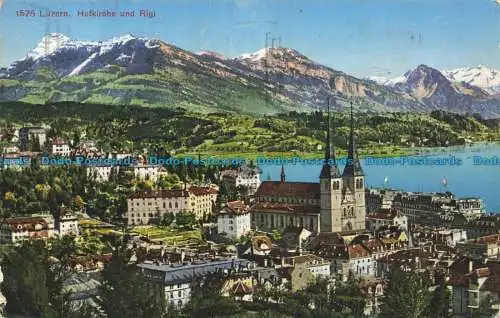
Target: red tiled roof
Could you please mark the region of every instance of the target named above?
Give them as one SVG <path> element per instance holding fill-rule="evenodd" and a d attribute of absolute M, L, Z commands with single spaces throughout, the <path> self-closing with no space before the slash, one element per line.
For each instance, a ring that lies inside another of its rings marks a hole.
<path fill-rule="evenodd" d="M 43 227 L 39 230 L 48 230 L 48 224 L 46 220 L 44 218 L 40 217 L 26 217 L 22 218 L 11 218 L 6 220 L 6 223 L 10 225 L 13 232 L 18 232 L 26 230 L 27 231 L 35 231 L 35 227 L 36 225 L 40 225 Z"/>
<path fill-rule="evenodd" d="M 280 203 L 265 203 L 258 203 L 252 206 L 251 209 L 252 212 L 264 212 L 277 213 L 298 214 L 320 214 L 320 207 L 315 205 L 294 204 Z"/>
<path fill-rule="evenodd" d="M 320 195 L 320 187 L 319 183 L 293 182 L 286 182 L 282 183 L 278 181 L 263 181 L 255 193 L 255 196 L 264 196 L 287 197 L 291 197 L 308 198 L 319 199 Z"/>
<path fill-rule="evenodd" d="M 344 240 L 339 234 L 335 233 L 319 233 L 317 236 L 312 239 L 310 244 L 313 249 L 322 246 L 344 245 Z"/>
<path fill-rule="evenodd" d="M 55 145 L 63 145 L 68 144 L 64 139 L 60 138 L 56 138 L 52 139 L 52 144 Z"/>
<path fill-rule="evenodd" d="M 448 283 L 452 286 L 461 286 L 465 287 L 468 286 L 468 277 L 464 276 L 451 276 L 448 281 Z"/>
<path fill-rule="evenodd" d="M 218 191 L 212 188 L 208 187 L 190 187 L 188 190 L 189 192 L 194 194 L 196 196 L 200 196 L 214 194 L 218 194 Z"/>
<path fill-rule="evenodd" d="M 243 201 L 232 201 L 227 203 L 227 206 L 223 207 L 219 213 L 222 214 L 243 214 L 247 212 L 248 212 L 249 208 Z"/>
<path fill-rule="evenodd" d="M 370 255 L 370 253 L 364 246 L 360 244 L 355 244 L 357 245 L 352 245 L 348 247 L 349 258 L 355 258 L 366 257 Z"/>
<path fill-rule="evenodd" d="M 468 243 L 475 243 L 482 244 L 491 243 L 500 242 L 500 234 L 493 234 L 495 235 L 491 235 L 477 238 L 477 239 L 470 240 Z"/>

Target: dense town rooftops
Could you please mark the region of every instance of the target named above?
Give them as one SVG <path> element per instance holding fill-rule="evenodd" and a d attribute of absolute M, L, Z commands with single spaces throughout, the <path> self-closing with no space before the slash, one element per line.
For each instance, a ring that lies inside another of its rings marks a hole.
<path fill-rule="evenodd" d="M 320 187 L 319 183 L 293 182 L 268 181 L 263 181 L 257 190 L 255 194 L 256 197 L 261 196 L 286 197 L 310 198 L 315 199 L 319 199 L 320 195 Z"/>
<path fill-rule="evenodd" d="M 377 211 L 377 212 L 369 214 L 365 217 L 368 219 L 379 220 L 393 220 L 397 215 L 397 214 L 396 210 L 390 209 L 392 210 L 386 209 L 381 209 Z"/>
<path fill-rule="evenodd" d="M 353 259 L 369 257 L 370 253 L 364 246 L 360 244 L 353 245 L 335 244 L 337 245 L 326 245 L 318 247 L 315 251 L 316 254 L 322 257 L 329 259 L 335 258 L 342 259 Z"/>
<path fill-rule="evenodd" d="M 330 246 L 337 245 L 341 244 L 340 245 L 344 244 L 344 240 L 339 234 L 335 233 L 328 233 L 320 232 L 318 235 L 313 238 L 312 239 L 309 244 L 310 248 L 313 249 L 319 248 L 321 246 L 332 245 Z"/>
<path fill-rule="evenodd" d="M 320 214 L 320 207 L 316 205 L 295 204 L 279 203 L 272 203 L 266 202 L 264 203 L 257 203 L 252 206 L 251 209 L 252 212 L 286 213 L 287 214 L 293 213 L 298 214 Z"/>
<path fill-rule="evenodd" d="M 472 244 L 481 244 L 496 243 L 500 243 L 500 234 L 495 234 L 493 235 L 485 236 L 474 239 L 467 241 L 467 243 Z"/>
<path fill-rule="evenodd" d="M 386 257 L 379 259 L 379 262 L 390 264 L 399 264 L 416 262 L 417 259 L 424 262 L 433 257 L 430 253 L 417 248 L 413 249 L 408 249 L 399 251 L 389 255 Z"/>

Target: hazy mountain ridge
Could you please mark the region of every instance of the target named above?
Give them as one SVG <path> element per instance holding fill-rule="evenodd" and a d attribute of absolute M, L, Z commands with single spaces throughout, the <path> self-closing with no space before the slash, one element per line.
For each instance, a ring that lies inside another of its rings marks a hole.
<path fill-rule="evenodd" d="M 478 81 L 470 80 L 466 82 L 450 81 L 450 77 L 463 79 L 467 76 L 456 73 L 443 73 L 422 64 L 398 79 L 381 83 L 381 79 L 360 79 L 345 73 L 317 63 L 295 50 L 287 48 L 266 48 L 234 58 L 227 58 L 215 52 L 208 51 L 192 53 L 157 39 L 141 38 L 127 35 L 104 41 L 74 41 L 60 34 L 50 34 L 22 59 L 15 62 L 7 68 L 0 69 L 0 100 L 17 100 L 29 102 L 61 101 L 102 102 L 117 104 L 133 104 L 149 106 L 185 107 L 213 111 L 223 111 L 273 113 L 285 110 L 302 110 L 324 108 L 326 97 L 332 94 L 336 96 L 336 107 L 342 109 L 348 99 L 353 98 L 361 101 L 359 108 L 368 111 L 388 111 L 392 110 L 423 111 L 441 109 L 462 113 L 481 113 L 484 117 L 500 116 L 500 102 L 492 97 L 491 91 L 473 85 Z"/>

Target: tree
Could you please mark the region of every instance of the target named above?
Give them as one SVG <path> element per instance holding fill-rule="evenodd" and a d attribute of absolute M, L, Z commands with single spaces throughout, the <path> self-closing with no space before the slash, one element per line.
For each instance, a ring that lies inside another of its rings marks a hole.
<path fill-rule="evenodd" d="M 123 244 L 121 245 L 116 245 L 110 262 L 106 264 L 102 274 L 103 280 L 100 289 L 100 306 L 109 318 L 138 318 L 161 317 L 161 306 L 158 306 L 158 299 L 151 297 L 149 290 L 142 279 L 135 271 L 135 264 L 128 264 L 132 255 L 132 251 Z M 164 297 L 161 292 L 159 297 Z"/>
<path fill-rule="evenodd" d="M 71 314 L 69 303 L 69 293 L 63 293 L 63 285 L 73 272 L 69 266 L 69 260 L 75 249 L 74 241 L 70 237 L 63 240 L 56 239 L 52 241 L 50 250 L 42 240 L 26 241 L 20 246 L 13 248 L 13 250 L 6 254 L 2 261 L 2 267 L 4 274 L 4 282 L 2 286 L 2 291 L 7 300 L 7 312 L 14 313 L 32 315 L 39 317 L 52 317 L 63 318 L 67 314 Z"/>
<path fill-rule="evenodd" d="M 272 235 L 273 239 L 277 241 L 282 239 L 282 234 L 280 230 L 279 229 L 275 229 L 272 231 Z"/>
<path fill-rule="evenodd" d="M 196 222 L 196 217 L 193 213 L 185 212 L 180 212 L 179 214 L 178 212 L 175 218 L 177 226 L 191 226 L 195 224 Z"/>
<path fill-rule="evenodd" d="M 444 276 L 440 275 L 437 279 L 437 286 L 433 293 L 431 304 L 431 318 L 446 318 L 450 317 L 449 310 L 449 305 L 450 297 L 449 292 L 446 286 L 446 282 Z"/>
<path fill-rule="evenodd" d="M 163 219 L 161 221 L 161 225 L 166 226 L 170 226 L 173 222 L 175 219 L 175 215 L 172 213 L 166 213 L 165 215 L 164 213 Z"/>
<path fill-rule="evenodd" d="M 388 283 L 383 300 L 379 317 L 382 318 L 425 318 L 430 316 L 430 307 L 432 294 L 429 290 L 431 284 L 427 273 L 404 272 L 398 268 L 391 271 Z"/>
<path fill-rule="evenodd" d="M 83 209 L 83 208 L 85 204 L 81 196 L 80 195 L 76 195 L 73 200 L 73 203 L 76 208 L 80 210 Z"/>
<path fill-rule="evenodd" d="M 360 287 L 360 280 L 354 277 L 353 273 L 350 273 L 346 282 L 343 282 L 339 280 L 336 283 L 335 288 L 333 294 L 333 307 L 336 311 L 341 312 L 347 312 L 353 315 L 355 318 L 362 317 L 363 315 L 366 304 L 366 297 L 363 293 Z"/>
<path fill-rule="evenodd" d="M 6 312 L 10 313 L 21 313 L 31 315 L 44 315 L 54 314 L 54 308 L 51 307 L 49 301 L 49 291 L 47 285 L 47 268 L 48 254 L 41 241 L 26 242 L 21 246 L 16 248 L 3 259 L 2 264 L 2 269 L 5 277 L 2 286 L 2 291 L 7 300 Z"/>
<path fill-rule="evenodd" d="M 193 295 L 191 299 L 182 310 L 185 315 L 189 317 L 209 318 L 216 317 L 224 317 L 233 315 L 238 313 L 241 311 L 241 307 L 231 298 L 220 295 L 220 291 L 223 283 L 222 274 L 215 274 L 209 277 L 208 277 L 202 282 L 193 281 Z"/>

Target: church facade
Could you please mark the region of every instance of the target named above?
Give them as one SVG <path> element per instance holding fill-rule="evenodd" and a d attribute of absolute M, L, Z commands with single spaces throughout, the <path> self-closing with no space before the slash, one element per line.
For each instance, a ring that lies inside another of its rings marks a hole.
<path fill-rule="evenodd" d="M 276 229 L 283 230 L 290 226 L 297 226 L 304 227 L 314 233 L 325 232 L 333 232 L 337 233 L 357 231 L 362 231 L 366 229 L 365 220 L 366 211 L 365 200 L 365 186 L 364 173 L 359 160 L 355 144 L 352 103 L 351 105 L 350 132 L 349 139 L 348 152 L 345 168 L 341 174 L 336 160 L 335 153 L 331 138 L 330 107 L 328 106 L 328 126 L 326 142 L 325 160 L 319 178 L 319 183 L 293 182 L 287 182 L 283 165 L 280 181 L 263 181 L 255 194 L 255 203 L 250 210 L 253 229 L 268 231 Z"/>

